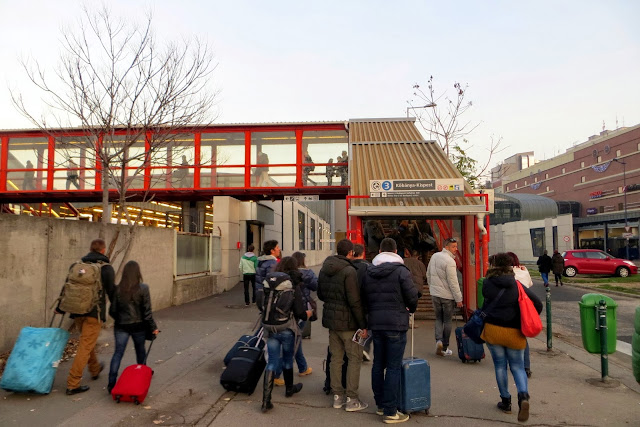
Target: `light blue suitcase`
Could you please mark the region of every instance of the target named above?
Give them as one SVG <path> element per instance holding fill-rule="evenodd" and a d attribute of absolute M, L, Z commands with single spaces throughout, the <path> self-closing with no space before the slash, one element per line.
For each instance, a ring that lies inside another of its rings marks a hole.
<path fill-rule="evenodd" d="M 415 412 L 424 411 L 427 415 L 431 406 L 430 367 L 428 363 L 425 359 L 421 359 L 413 357 L 413 320 L 412 318 L 411 345 L 411 357 L 403 359 L 401 374 L 401 393 L 399 405 L 401 412 L 408 414 Z"/>
<path fill-rule="evenodd" d="M 0 382 L 0 388 L 12 392 L 48 394 L 52 388 L 58 364 L 61 358 L 69 337 L 69 332 L 59 328 L 44 328 L 24 327 L 21 331 L 8 360 Z"/>

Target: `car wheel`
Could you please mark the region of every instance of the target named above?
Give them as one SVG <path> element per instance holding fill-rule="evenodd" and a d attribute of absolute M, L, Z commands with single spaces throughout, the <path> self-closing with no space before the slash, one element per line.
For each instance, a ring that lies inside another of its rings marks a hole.
<path fill-rule="evenodd" d="M 577 272 L 576 268 L 571 266 L 565 268 L 565 273 L 564 271 L 565 276 L 569 277 L 573 277 L 576 276 Z"/>
<path fill-rule="evenodd" d="M 624 267 L 619 267 L 617 271 L 617 275 L 620 277 L 628 277 L 630 272 L 628 268 Z"/>

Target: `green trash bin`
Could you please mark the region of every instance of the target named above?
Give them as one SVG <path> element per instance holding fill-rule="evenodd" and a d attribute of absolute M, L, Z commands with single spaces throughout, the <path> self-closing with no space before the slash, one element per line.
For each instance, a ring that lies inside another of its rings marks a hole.
<path fill-rule="evenodd" d="M 607 326 L 607 354 L 611 354 L 616 351 L 617 333 L 617 326 L 616 315 L 617 303 L 609 297 L 599 294 L 590 293 L 583 295 L 579 303 L 582 339 L 584 348 L 589 352 L 600 354 L 601 350 L 599 330 L 596 329 L 598 322 L 597 308 L 600 301 L 604 299 L 607 306 L 606 314 Z"/>
<path fill-rule="evenodd" d="M 485 278 L 480 278 L 477 282 L 477 307 L 478 309 L 482 308 L 484 303 L 483 290 L 483 285 Z"/>

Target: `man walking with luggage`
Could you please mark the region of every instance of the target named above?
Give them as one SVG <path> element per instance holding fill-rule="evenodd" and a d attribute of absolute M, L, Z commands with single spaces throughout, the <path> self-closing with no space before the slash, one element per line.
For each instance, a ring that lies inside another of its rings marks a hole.
<path fill-rule="evenodd" d="M 360 289 L 355 268 L 349 259 L 352 255 L 353 243 L 345 238 L 337 243 L 337 255 L 328 257 L 324 262 L 319 274 L 318 283 L 318 296 L 324 303 L 322 325 L 329 329 L 329 351 L 331 355 L 330 371 L 335 374 L 331 376 L 331 388 L 333 392 L 333 407 L 339 409 L 345 406 L 345 410 L 349 412 L 363 410 L 369 406 L 365 403 L 360 401 L 358 394 L 360 371 L 362 360 L 362 347 L 356 343 L 352 339 L 357 330 L 361 328 L 363 337 L 367 336 L 366 324 L 361 300 Z M 343 386 L 339 374 L 342 370 L 343 360 L 345 353 L 348 359 L 346 391 Z"/>
<path fill-rule="evenodd" d="M 68 376 L 66 394 L 72 395 L 90 390 L 88 385 L 80 385 L 84 369 L 88 366 L 90 374 L 93 380 L 97 380 L 104 367 L 103 363 L 99 361 L 96 355 L 95 348 L 102 324 L 106 319 L 106 294 L 111 302 L 115 288 L 114 284 L 115 274 L 113 267 L 109 263 L 109 258 L 105 255 L 106 247 L 105 241 L 101 239 L 91 241 L 90 252 L 80 261 L 85 264 L 100 264 L 100 288 L 98 303 L 93 306 L 88 313 L 75 313 L 71 312 L 70 316 L 75 322 L 75 327 L 80 333 L 78 348 Z M 64 314 L 60 307 L 64 305 L 64 295 L 56 311 Z M 63 290 L 67 292 L 67 287 L 71 277 L 71 273 Z"/>
<path fill-rule="evenodd" d="M 387 423 L 400 423 L 408 420 L 410 416 L 397 411 L 401 382 L 402 360 L 406 344 L 406 335 L 409 325 L 409 314 L 416 311 L 418 300 L 418 292 L 413 283 L 411 272 L 404 264 L 403 260 L 397 253 L 396 242 L 390 238 L 384 238 L 380 245 L 380 253 L 373 259 L 372 264 L 367 269 L 362 286 L 362 292 L 368 315 L 368 326 L 373 335 L 374 349 L 374 357 L 372 371 L 372 386 L 377 407 L 377 413 L 384 416 L 383 421 Z"/>
<path fill-rule="evenodd" d="M 462 296 L 459 285 L 456 270 L 455 252 L 457 251 L 457 239 L 453 238 L 447 238 L 444 243 L 444 247 L 441 252 L 434 254 L 430 259 L 427 270 L 427 278 L 430 292 L 436 317 L 435 326 L 436 354 L 440 356 L 448 356 L 452 355 L 452 351 L 448 349 L 451 332 L 452 317 L 455 307 L 462 308 Z"/>

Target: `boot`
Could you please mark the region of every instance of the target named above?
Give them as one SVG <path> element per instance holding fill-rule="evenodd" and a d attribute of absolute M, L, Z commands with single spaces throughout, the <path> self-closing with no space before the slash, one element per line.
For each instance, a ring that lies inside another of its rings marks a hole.
<path fill-rule="evenodd" d="M 286 397 L 290 397 L 297 393 L 302 389 L 303 385 L 301 383 L 293 384 L 293 369 L 283 369 L 283 375 L 285 382 L 285 386 L 286 390 L 285 395 Z"/>
<path fill-rule="evenodd" d="M 501 397 L 501 402 L 498 403 L 497 406 L 500 410 L 508 414 L 512 413 L 511 412 L 511 397 L 505 398 L 506 397 Z"/>
<path fill-rule="evenodd" d="M 262 412 L 266 412 L 273 408 L 273 406 L 271 402 L 272 392 L 274 384 L 274 372 L 270 370 L 266 370 L 264 374 L 263 396 L 262 409 L 261 407 Z"/>
<path fill-rule="evenodd" d="M 527 421 L 529 417 L 529 394 L 525 392 L 521 393 L 518 393 L 518 404 L 519 406 L 518 421 Z"/>

